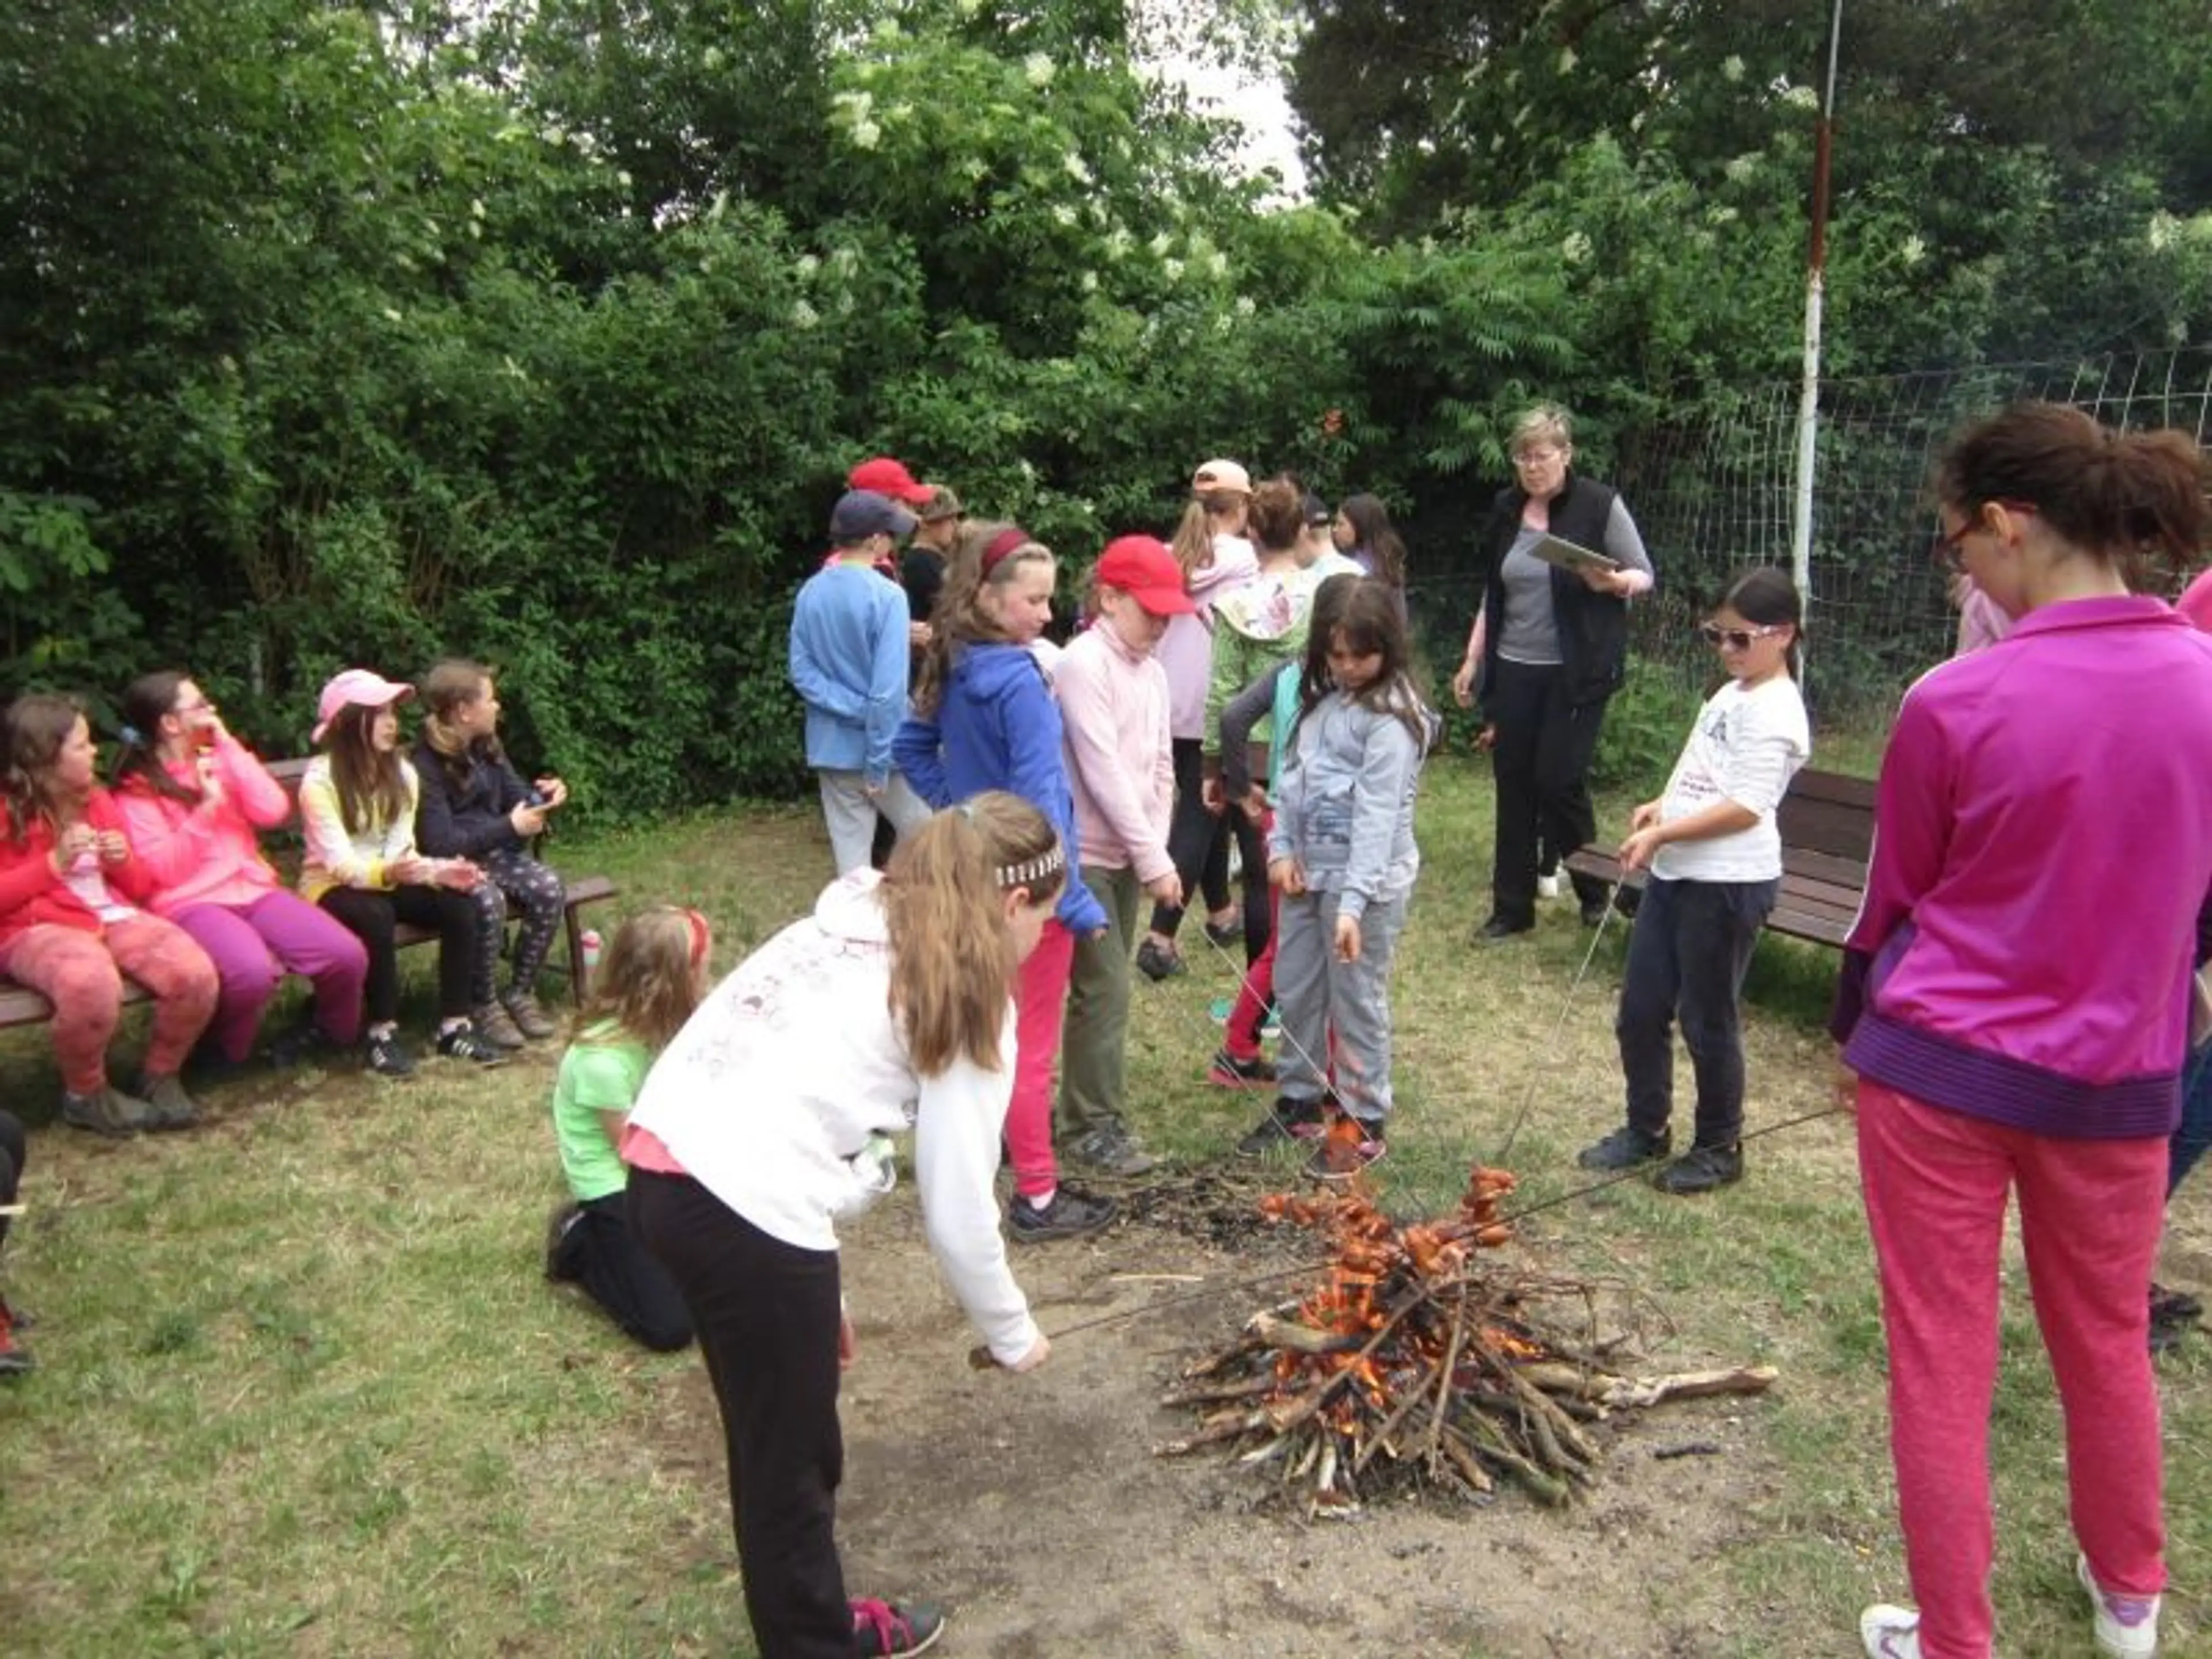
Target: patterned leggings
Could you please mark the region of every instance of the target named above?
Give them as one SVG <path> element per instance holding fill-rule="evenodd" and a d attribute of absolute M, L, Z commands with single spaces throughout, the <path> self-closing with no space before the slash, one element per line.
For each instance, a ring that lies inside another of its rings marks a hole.
<path fill-rule="evenodd" d="M 520 913 L 520 921 L 512 965 L 511 990 L 519 994 L 532 994 L 565 911 L 566 892 L 561 878 L 552 868 L 518 848 L 502 848 L 478 859 L 489 878 L 470 895 L 476 902 L 480 940 L 472 998 L 480 1006 L 494 1000 L 496 969 L 504 945 L 510 904 Z"/>
<path fill-rule="evenodd" d="M 82 1097 L 95 1094 L 108 1083 L 105 1051 L 121 1016 L 122 973 L 127 973 L 155 996 L 155 1009 L 143 1070 L 154 1077 L 175 1075 L 215 1012 L 219 989 L 216 970 L 202 948 L 175 924 L 139 911 L 98 933 L 53 923 L 36 924 L 0 947 L 0 970 L 46 996 L 55 1009 L 50 1030 L 65 1090 Z"/>

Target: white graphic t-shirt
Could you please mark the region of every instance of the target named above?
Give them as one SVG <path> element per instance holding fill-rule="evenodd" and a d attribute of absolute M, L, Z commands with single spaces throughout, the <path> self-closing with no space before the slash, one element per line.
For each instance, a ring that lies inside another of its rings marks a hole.
<path fill-rule="evenodd" d="M 1810 756 L 1809 725 L 1796 681 L 1782 673 L 1749 690 L 1733 679 L 1711 696 L 1700 712 L 1662 798 L 1661 822 L 1670 823 L 1691 816 L 1725 799 L 1759 814 L 1755 826 L 1730 835 L 1665 844 L 1653 857 L 1651 872 L 1660 878 L 1726 882 L 1753 882 L 1779 879 L 1783 858 L 1775 812 L 1791 778 Z"/>

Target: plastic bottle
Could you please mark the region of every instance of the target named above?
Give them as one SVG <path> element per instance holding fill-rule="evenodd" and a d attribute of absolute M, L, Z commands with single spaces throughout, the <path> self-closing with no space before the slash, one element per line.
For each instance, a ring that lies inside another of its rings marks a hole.
<path fill-rule="evenodd" d="M 584 969 L 587 974 L 596 970 L 600 962 L 603 948 L 602 936 L 596 929 L 586 929 L 580 935 L 580 943 Z"/>

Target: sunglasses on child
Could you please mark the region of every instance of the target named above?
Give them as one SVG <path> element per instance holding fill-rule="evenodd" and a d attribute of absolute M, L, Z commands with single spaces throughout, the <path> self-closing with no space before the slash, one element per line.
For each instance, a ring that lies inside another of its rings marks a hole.
<path fill-rule="evenodd" d="M 1769 636 L 1782 631 L 1780 625 L 1763 625 L 1749 629 L 1723 629 L 1711 623 L 1699 624 L 1698 635 L 1707 644 L 1741 653 L 1748 650 L 1754 640 Z"/>

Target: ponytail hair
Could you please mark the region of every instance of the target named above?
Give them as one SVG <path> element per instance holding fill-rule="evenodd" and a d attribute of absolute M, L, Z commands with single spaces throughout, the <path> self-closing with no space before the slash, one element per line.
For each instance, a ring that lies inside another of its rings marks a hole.
<path fill-rule="evenodd" d="M 964 1056 L 988 1071 L 1006 1063 L 1000 1048 L 1010 988 L 1018 965 L 1005 919 L 1004 895 L 1024 889 L 1031 906 L 1050 903 L 1066 879 L 1066 853 L 1050 821 L 1027 802 L 1006 792 L 988 791 L 931 817 L 919 830 L 901 839 L 879 888 L 892 949 L 890 1007 L 902 1026 L 916 1071 L 937 1076 Z"/>
<path fill-rule="evenodd" d="M 937 712 L 962 652 L 969 644 L 1002 639 L 1000 630 L 979 603 L 983 589 L 1008 583 L 1024 565 L 1040 561 L 1050 566 L 1054 559 L 1051 550 L 1014 525 L 1001 521 L 972 520 L 964 526 L 946 568 L 945 582 L 932 614 L 932 637 L 924 653 L 913 696 L 915 711 L 927 719 Z"/>
<path fill-rule="evenodd" d="M 1990 502 L 2015 502 L 2031 507 L 2071 550 L 2119 569 L 2137 586 L 2147 562 L 2160 562 L 2180 571 L 2195 568 L 2212 533 L 2206 453 L 2183 431 L 2123 434 L 2104 427 L 2078 408 L 2045 402 L 2022 403 L 1968 428 L 1954 438 L 1936 465 L 1932 488 L 1943 504 L 1972 515 Z"/>
<path fill-rule="evenodd" d="M 675 1037 L 696 1007 L 711 949 L 711 929 L 700 912 L 672 905 L 659 905 L 626 919 L 616 931 L 592 985 L 590 1000 L 574 1018 L 573 1040 L 585 1040 L 586 1030 L 611 1019 L 623 1035 L 657 1051 Z"/>
<path fill-rule="evenodd" d="M 110 776 L 116 787 L 137 789 L 191 807 L 200 804 L 204 793 L 197 783 L 182 783 L 171 774 L 158 755 L 160 722 L 175 710 L 179 690 L 190 677 L 177 670 L 161 670 L 141 675 L 131 683 L 122 696 L 121 749 Z"/>
<path fill-rule="evenodd" d="M 1249 526 L 1253 538 L 1268 552 L 1283 553 L 1294 549 L 1306 522 L 1304 489 L 1292 480 L 1281 477 L 1264 480 L 1253 492 L 1249 514 Z"/>
<path fill-rule="evenodd" d="M 1802 597 L 1789 573 L 1777 567 L 1763 566 L 1741 573 L 1732 580 L 1720 603 L 1757 627 L 1789 625 L 1793 631 L 1785 665 L 1792 679 L 1802 681 L 1805 632 Z"/>
<path fill-rule="evenodd" d="M 453 714 L 483 698 L 494 677 L 487 667 L 473 660 L 451 658 L 439 660 L 424 677 L 420 687 L 424 709 L 422 736 L 455 784 L 464 781 L 470 766 L 471 750 L 495 763 L 505 757 L 495 732 L 480 737 L 472 742 L 453 726 Z"/>
<path fill-rule="evenodd" d="M 85 718 L 82 707 L 73 697 L 51 694 L 26 694 L 11 702 L 0 719 L 0 737 L 4 737 L 4 780 L 1 780 L 12 838 L 19 846 L 27 844 L 31 824 L 42 818 L 58 836 L 63 825 L 64 809 L 69 805 L 55 791 L 51 773 L 78 720 Z"/>

